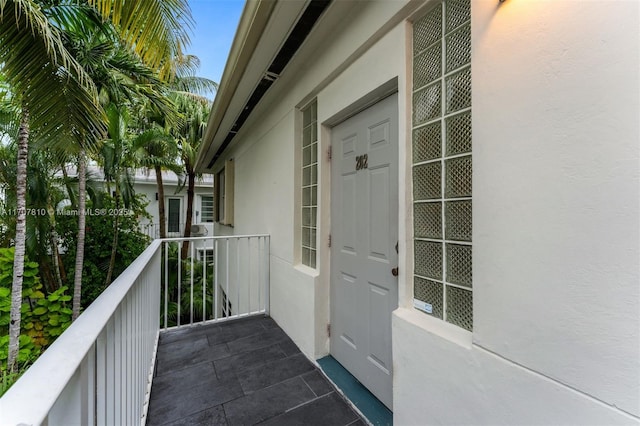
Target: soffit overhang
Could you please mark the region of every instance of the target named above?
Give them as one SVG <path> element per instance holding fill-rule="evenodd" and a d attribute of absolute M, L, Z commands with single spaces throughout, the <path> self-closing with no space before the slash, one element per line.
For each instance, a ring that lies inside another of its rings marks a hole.
<path fill-rule="evenodd" d="M 248 2 L 243 11 L 238 28 L 223 75 L 218 93 L 214 101 L 196 163 L 196 171 L 201 172 L 214 172 L 219 166 L 218 161 L 233 138 L 265 94 L 277 79 L 302 43 L 319 17 L 329 5 L 330 0 L 317 0 L 297 1 L 259 0 Z"/>

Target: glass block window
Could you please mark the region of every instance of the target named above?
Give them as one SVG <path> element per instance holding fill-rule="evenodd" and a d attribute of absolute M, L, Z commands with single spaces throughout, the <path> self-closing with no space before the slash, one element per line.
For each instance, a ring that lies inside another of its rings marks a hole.
<path fill-rule="evenodd" d="M 209 223 L 214 221 L 214 208 L 213 210 L 214 202 L 214 198 L 211 196 L 201 196 L 201 223 Z"/>
<path fill-rule="evenodd" d="M 316 268 L 317 236 L 316 237 L 317 228 L 318 152 L 317 105 L 315 100 L 310 104 L 302 109 L 303 124 L 302 133 L 302 183 L 301 188 L 302 192 L 301 249 L 301 260 L 303 264 L 313 268 Z"/>
<path fill-rule="evenodd" d="M 423 17 L 415 22 L 413 28 L 413 104 L 412 119 L 414 257 L 414 306 L 428 314 L 471 331 L 473 326 L 472 307 L 472 172 L 471 89 L 471 47 L 470 0 L 442 0 Z"/>

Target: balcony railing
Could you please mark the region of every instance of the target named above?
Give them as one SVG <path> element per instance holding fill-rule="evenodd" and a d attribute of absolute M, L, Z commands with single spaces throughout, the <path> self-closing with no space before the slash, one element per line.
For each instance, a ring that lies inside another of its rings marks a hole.
<path fill-rule="evenodd" d="M 269 280 L 269 237 L 265 235 L 247 235 L 249 236 L 219 237 L 170 238 L 162 240 L 164 256 L 162 315 L 164 329 L 193 324 L 197 322 L 226 320 L 268 312 L 269 300 L 268 284 Z M 185 241 L 189 241 L 187 261 L 179 261 L 182 246 Z"/>
<path fill-rule="evenodd" d="M 268 235 L 245 235 L 247 236 L 183 238 L 156 240 L 135 260 L 35 362 L 0 400 L 0 425 L 28 424 L 73 425 L 145 424 L 159 334 L 162 329 L 192 325 L 201 322 L 214 322 L 269 312 L 269 272 L 270 240 Z M 185 241 L 189 242 L 188 259 L 180 260 L 180 250 Z"/>
<path fill-rule="evenodd" d="M 213 223 L 211 222 L 197 222 L 196 221 L 192 222 L 192 228 L 191 237 L 206 236 L 212 237 Z M 152 222 L 150 223 L 141 223 L 138 227 L 139 232 L 148 236 L 152 239 L 156 239 L 160 238 L 160 222 Z M 184 237 L 185 226 L 185 222 L 168 223 L 168 221 L 165 221 L 165 232 L 167 237 Z M 204 229 L 204 233 L 196 234 L 195 228 Z"/>

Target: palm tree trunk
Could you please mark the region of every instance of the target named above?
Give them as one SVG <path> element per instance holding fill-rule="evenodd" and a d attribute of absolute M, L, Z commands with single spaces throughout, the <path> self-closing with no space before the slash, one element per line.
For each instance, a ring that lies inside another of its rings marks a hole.
<path fill-rule="evenodd" d="M 58 238 L 57 234 L 54 229 L 51 233 L 50 241 L 51 245 L 52 257 L 54 269 L 54 274 L 58 288 L 62 287 L 63 285 L 59 255 L 58 246 Z"/>
<path fill-rule="evenodd" d="M 188 239 L 191 235 L 190 230 L 191 232 L 193 209 L 194 192 L 195 182 L 195 172 L 189 168 L 187 169 L 188 177 L 187 202 L 187 209 L 185 226 L 184 237 Z M 185 240 L 182 246 L 181 259 L 184 260 L 188 257 L 189 241 Z"/>
<path fill-rule="evenodd" d="M 57 288 L 59 288 L 63 285 L 59 261 L 58 240 L 58 236 L 56 230 L 56 225 L 55 216 L 56 212 L 52 202 L 51 194 L 48 198 L 48 211 L 51 231 L 50 232 L 51 255 L 54 269 L 54 275 L 56 280 Z"/>
<path fill-rule="evenodd" d="M 115 204 L 115 209 L 116 213 L 114 217 L 114 227 L 111 253 L 109 265 L 105 282 L 105 287 L 111 284 L 112 279 L 113 271 L 115 267 L 115 262 L 117 251 L 118 241 L 118 237 L 119 215 L 117 214 L 119 210 L 119 195 L 118 185 L 116 185 Z"/>
<path fill-rule="evenodd" d="M 28 143 L 29 133 L 29 110 L 23 106 L 18 138 L 17 169 L 17 178 L 16 193 L 17 201 L 16 205 L 17 211 L 14 262 L 9 332 L 8 371 L 15 371 L 19 349 L 19 342 L 21 319 L 22 290 L 25 256 L 26 224 L 26 198 L 27 176 Z"/>
<path fill-rule="evenodd" d="M 166 229 L 165 225 L 166 219 L 165 215 L 164 192 L 161 166 L 155 166 L 155 171 L 157 184 L 158 196 L 158 208 L 160 225 L 160 238 L 166 238 Z"/>
<path fill-rule="evenodd" d="M 75 320 L 80 315 L 81 303 L 81 294 L 84 256 L 85 235 L 86 219 L 85 215 L 86 201 L 86 173 L 85 152 L 82 146 L 78 158 L 78 227 L 77 244 L 74 277 L 74 288 L 72 312 L 72 320 Z"/>

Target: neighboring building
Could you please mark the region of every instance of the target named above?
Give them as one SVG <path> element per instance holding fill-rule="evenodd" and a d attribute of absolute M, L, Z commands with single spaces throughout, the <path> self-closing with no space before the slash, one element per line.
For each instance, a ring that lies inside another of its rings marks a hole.
<path fill-rule="evenodd" d="M 168 237 L 175 237 L 183 235 L 187 212 L 187 192 L 186 183 L 181 184 L 174 172 L 163 172 L 163 182 L 165 203 L 166 227 Z M 205 174 L 200 179 L 196 179 L 192 221 L 192 225 L 202 225 L 204 229 L 201 236 L 213 236 L 213 176 Z M 139 170 L 135 173 L 134 184 L 135 194 L 144 194 L 149 202 L 147 212 L 152 216 L 151 220 L 141 220 L 141 229 L 145 229 L 152 238 L 159 238 L 159 233 L 158 192 L 155 171 Z"/>
<path fill-rule="evenodd" d="M 173 172 L 163 172 L 163 181 L 167 237 L 179 237 L 184 235 L 185 225 L 187 214 L 187 191 L 186 182 L 181 183 Z M 204 174 L 196 180 L 194 195 L 192 218 L 191 236 L 195 237 L 214 236 L 213 217 L 213 175 Z M 144 194 L 149 202 L 146 210 L 152 216 L 152 220 L 144 219 L 140 221 L 140 230 L 153 238 L 160 238 L 158 203 L 158 192 L 155 171 L 145 169 L 136 171 L 134 186 L 136 194 Z M 194 241 L 194 252 L 198 260 L 204 260 L 213 261 L 213 240 Z"/>
<path fill-rule="evenodd" d="M 163 172 L 163 180 L 167 237 L 183 237 L 187 213 L 187 190 L 186 183 L 182 184 L 174 172 Z M 213 217 L 213 175 L 205 174 L 196 179 L 192 221 L 192 236 L 214 236 Z M 146 209 L 151 219 L 140 217 L 140 231 L 154 239 L 160 237 L 157 182 L 154 170 L 138 169 L 135 173 L 133 181 L 135 194 L 144 194 L 149 204 Z M 211 240 L 195 244 L 196 255 L 198 259 L 213 255 Z M 88 175 L 92 179 L 99 181 L 104 181 L 104 175 L 101 168 L 96 166 L 88 166 Z M 76 175 L 75 166 L 68 168 L 68 174 L 72 176 Z"/>
<path fill-rule="evenodd" d="M 214 173 L 216 234 L 271 234 L 270 314 L 310 359 L 332 354 L 394 412 L 395 424 L 639 424 L 640 415 L 640 3 L 635 1 L 432 0 L 422 1 L 310 1 L 258 0 L 247 3 L 209 120 L 198 170 Z"/>

